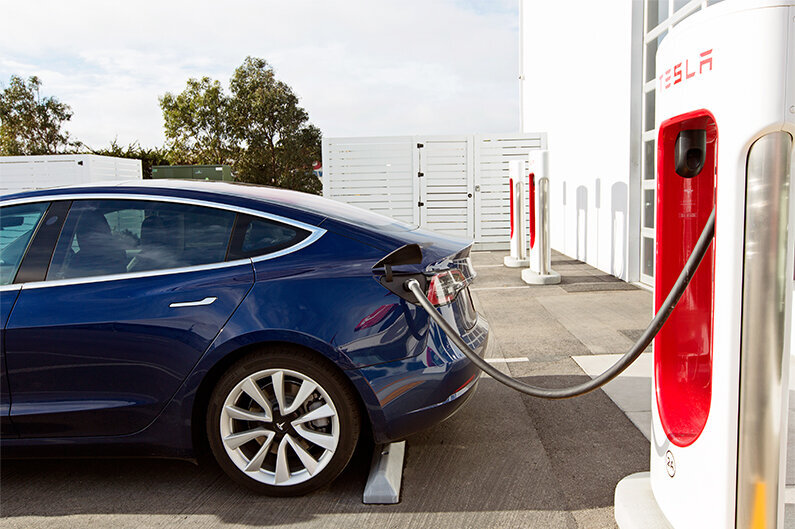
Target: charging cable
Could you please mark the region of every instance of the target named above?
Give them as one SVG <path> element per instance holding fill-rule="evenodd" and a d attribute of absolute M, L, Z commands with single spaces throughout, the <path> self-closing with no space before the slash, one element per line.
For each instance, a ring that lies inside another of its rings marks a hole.
<path fill-rule="evenodd" d="M 667 297 L 659 310 L 636 343 L 612 366 L 597 377 L 576 386 L 556 389 L 533 386 L 520 381 L 501 372 L 488 363 L 467 346 L 456 330 L 440 314 L 426 296 L 417 280 L 413 279 L 406 281 L 405 288 L 413 293 L 422 307 L 455 345 L 480 369 L 499 382 L 517 391 L 531 396 L 549 399 L 561 399 L 579 396 L 599 388 L 616 377 L 641 355 L 657 334 L 676 306 L 711 244 L 714 235 L 715 213 L 714 208 L 691 254 Z"/>

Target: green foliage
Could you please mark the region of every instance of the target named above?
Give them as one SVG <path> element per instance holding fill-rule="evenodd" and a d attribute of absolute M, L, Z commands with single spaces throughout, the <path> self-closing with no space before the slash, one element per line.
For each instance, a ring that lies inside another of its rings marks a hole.
<path fill-rule="evenodd" d="M 143 178 L 148 179 L 152 178 L 152 166 L 157 165 L 169 165 L 169 154 L 165 148 L 148 148 L 141 147 L 137 141 L 132 143 L 125 147 L 120 146 L 115 138 L 108 147 L 99 149 L 89 149 L 92 154 L 134 159 L 139 159 L 142 163 Z"/>
<path fill-rule="evenodd" d="M 320 159 L 321 132 L 308 122 L 308 113 L 298 105 L 298 99 L 288 85 L 276 79 L 272 67 L 263 59 L 247 57 L 244 62 L 235 72 L 230 83 L 232 96 L 230 105 L 234 136 L 239 145 L 248 146 L 239 154 L 235 168 L 238 178 L 244 181 L 319 193 L 321 189 L 320 181 L 312 173 L 312 162 Z"/>
<path fill-rule="evenodd" d="M 224 93 L 220 83 L 204 76 L 201 80 L 190 79 L 185 90 L 177 96 L 167 93 L 159 99 L 165 122 L 166 148 L 169 154 L 169 159 L 173 164 L 198 165 L 223 164 L 232 163 L 232 141 L 230 136 L 229 113 L 229 99 Z"/>
<path fill-rule="evenodd" d="M 115 139 L 105 148 L 93 149 L 71 139 L 62 126 L 73 116 L 70 107 L 52 97 L 40 97 L 41 80 L 34 76 L 25 81 L 20 76 L 12 76 L 9 85 L 0 94 L 0 155 L 50 154 L 80 151 L 103 155 L 142 160 L 144 178 L 151 178 L 151 166 L 173 164 L 200 165 L 231 164 L 238 180 L 320 194 L 322 185 L 312 170 L 312 163 L 321 159 L 321 131 L 309 122 L 307 113 L 299 104 L 298 98 L 288 85 L 276 79 L 272 67 L 263 59 L 247 57 L 241 66 L 237 68 L 230 82 L 230 95 L 225 92 L 219 81 L 206 77 L 188 80 L 186 90 L 176 95 L 167 93 L 158 99 L 163 112 L 166 141 L 164 148 L 144 148 L 136 141 L 123 148 Z"/>
<path fill-rule="evenodd" d="M 167 93 L 159 99 L 164 115 L 169 160 L 174 164 L 231 164 L 238 180 L 320 194 L 322 185 L 312 170 L 312 163 L 321 159 L 321 134 L 319 129 L 308 122 L 308 115 L 289 86 L 275 78 L 272 67 L 263 59 L 248 57 L 235 72 L 230 83 L 231 95 L 226 95 L 218 82 L 205 77 L 200 80 L 190 79 L 186 89 L 178 95 Z"/>
<path fill-rule="evenodd" d="M 80 146 L 79 142 L 71 140 L 69 135 L 63 128 L 64 123 L 70 120 L 72 116 L 71 108 L 53 97 L 41 97 L 40 91 L 41 83 L 38 77 L 32 76 L 26 81 L 18 76 L 12 75 L 8 87 L 4 87 L 0 95 L 0 155 L 32 155 L 61 153 L 73 150 Z"/>

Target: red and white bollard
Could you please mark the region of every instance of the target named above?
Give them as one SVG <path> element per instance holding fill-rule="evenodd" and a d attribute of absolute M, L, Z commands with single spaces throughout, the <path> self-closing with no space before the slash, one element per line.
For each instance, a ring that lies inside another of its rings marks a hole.
<path fill-rule="evenodd" d="M 529 284 L 558 284 L 561 280 L 560 274 L 551 269 L 551 255 L 549 213 L 549 189 L 548 150 L 532 151 L 528 156 L 529 186 L 529 229 L 530 237 L 529 268 L 522 271 L 521 276 L 524 281 Z"/>
<path fill-rule="evenodd" d="M 525 267 L 529 265 L 529 261 L 527 253 L 527 220 L 526 212 L 528 180 L 524 161 L 510 161 L 509 166 L 510 234 L 510 255 L 504 257 L 504 265 L 513 268 Z"/>

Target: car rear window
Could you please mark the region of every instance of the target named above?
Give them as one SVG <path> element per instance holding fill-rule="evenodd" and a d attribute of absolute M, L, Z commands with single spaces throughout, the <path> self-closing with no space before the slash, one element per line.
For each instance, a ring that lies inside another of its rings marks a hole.
<path fill-rule="evenodd" d="M 253 257 L 269 254 L 293 246 L 308 237 L 310 233 L 305 230 L 268 219 L 239 214 L 234 235 L 230 246 L 228 260 Z"/>

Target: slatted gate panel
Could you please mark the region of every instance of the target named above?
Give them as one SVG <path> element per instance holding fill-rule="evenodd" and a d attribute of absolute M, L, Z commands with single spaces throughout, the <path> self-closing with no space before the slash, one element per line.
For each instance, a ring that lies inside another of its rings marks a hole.
<path fill-rule="evenodd" d="M 18 162 L 10 162 L 6 159 L 0 166 L 0 194 L 19 192 L 25 190 L 47 188 L 60 185 L 82 183 L 80 178 L 81 170 L 74 159 L 70 159 L 33 162 L 25 160 L 20 155 Z M 51 174 L 56 174 L 55 179 Z"/>
<path fill-rule="evenodd" d="M 471 143 L 466 136 L 448 137 L 420 138 L 417 142 L 420 166 L 420 202 L 421 226 L 442 233 L 459 237 L 473 239 L 474 227 L 472 187 L 472 160 Z"/>
<path fill-rule="evenodd" d="M 509 170 L 509 162 L 513 160 L 526 160 L 531 150 L 547 149 L 547 138 L 545 133 L 524 133 L 513 135 L 475 135 L 474 140 L 474 162 L 475 168 L 474 177 L 475 199 L 474 207 L 476 248 L 485 250 L 494 249 L 508 249 L 510 237 Z"/>
<path fill-rule="evenodd" d="M 475 240 L 475 249 L 508 249 L 510 236 L 509 201 L 509 161 L 518 159 L 526 160 L 530 150 L 547 148 L 546 133 L 518 133 L 500 135 L 350 138 L 323 138 L 323 196 L 392 217 L 405 222 L 452 235 Z"/>
<path fill-rule="evenodd" d="M 413 225 L 419 224 L 416 146 L 411 137 L 379 137 L 375 138 L 335 138 L 323 140 L 323 196 L 391 217 Z"/>

